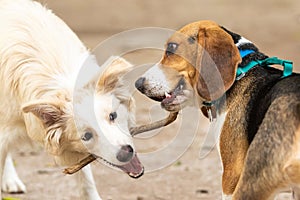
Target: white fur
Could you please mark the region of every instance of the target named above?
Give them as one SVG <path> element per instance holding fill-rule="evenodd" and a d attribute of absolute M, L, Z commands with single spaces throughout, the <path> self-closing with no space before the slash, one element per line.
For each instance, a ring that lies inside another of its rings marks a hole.
<path fill-rule="evenodd" d="M 161 92 L 163 96 L 165 92 L 169 92 L 172 89 L 165 74 L 161 69 L 161 66 L 158 64 L 156 64 L 148 70 L 143 76 L 147 81 L 147 87 L 158 92 Z M 159 88 L 160 89 L 155 89 L 155 88 Z"/>
<path fill-rule="evenodd" d="M 214 122 L 215 124 L 214 123 L 214 128 L 213 132 L 215 137 L 217 139 L 218 149 L 219 153 L 220 151 L 220 143 L 219 145 L 220 141 L 219 143 L 220 136 L 223 126 L 224 125 L 227 113 L 228 112 L 225 112 L 221 113 L 221 114 L 217 116 L 216 122 Z"/>
<path fill-rule="evenodd" d="M 228 195 L 222 194 L 222 200 L 231 200 L 232 199 L 232 195 Z"/>
<path fill-rule="evenodd" d="M 13 161 L 10 155 L 7 155 L 5 163 L 3 176 L 2 187 L 3 190 L 9 192 L 15 193 L 21 191 L 26 192 L 26 188 L 22 181 L 20 179 L 14 167 Z"/>
<path fill-rule="evenodd" d="M 238 47 L 244 44 L 251 43 L 253 43 L 247 39 L 243 37 L 241 37 L 241 38 L 236 45 Z"/>
<path fill-rule="evenodd" d="M 209 130 L 203 144 L 206 148 L 201 149 L 200 154 L 200 158 L 203 158 L 207 156 L 217 143 L 217 148 L 220 155 L 220 146 L 219 137 L 221 133 L 226 117 L 227 112 L 224 112 L 219 115 L 217 115 L 217 118 L 209 124 Z"/>
<path fill-rule="evenodd" d="M 49 153 L 54 155 L 58 163 L 62 165 L 71 165 L 77 162 L 89 153 L 99 156 L 114 164 L 122 164 L 115 158 L 122 145 L 133 145 L 127 126 L 120 129 L 118 123 L 109 122 L 109 112 L 122 110 L 117 116 L 126 121 L 133 119 L 130 114 L 131 108 L 129 103 L 125 103 L 129 96 L 124 90 L 108 91 L 100 88 L 105 85 L 100 85 L 95 90 L 104 90 L 94 93 L 89 86 L 94 84 L 98 81 L 87 77 L 89 81 L 80 83 L 78 93 L 74 94 L 73 88 L 75 87 L 78 74 L 85 59 L 89 57 L 89 52 L 78 38 L 62 20 L 57 17 L 50 11 L 38 3 L 28 0 L 0 0 L 0 116 L 0 184 L 4 192 L 25 192 L 26 188 L 19 178 L 14 168 L 11 157 L 6 155 L 17 145 L 21 145 L 25 142 L 36 141 L 45 146 Z M 88 166 L 79 173 L 80 199 L 96 200 L 100 198 L 97 192 L 90 167 Z M 83 141 L 82 137 L 87 130 L 93 133 L 92 139 L 88 141 Z M 116 62 L 122 64 L 113 70 L 120 70 L 122 66 L 128 67 L 132 65 L 123 60 Z M 120 71 L 116 74 L 110 71 L 110 75 L 103 74 L 104 78 L 110 79 L 116 76 L 120 76 Z M 96 61 L 92 59 L 89 64 L 93 67 L 98 67 Z M 80 98 L 74 100 L 73 95 Z M 98 111 L 91 110 L 95 106 Z M 87 114 L 84 110 L 92 111 Z M 117 64 L 110 62 L 111 66 Z"/>
<path fill-rule="evenodd" d="M 90 165 L 87 165 L 79 171 L 76 175 L 77 180 L 80 185 L 80 196 L 82 200 L 101 200 L 97 192 L 97 189 L 93 177 Z"/>

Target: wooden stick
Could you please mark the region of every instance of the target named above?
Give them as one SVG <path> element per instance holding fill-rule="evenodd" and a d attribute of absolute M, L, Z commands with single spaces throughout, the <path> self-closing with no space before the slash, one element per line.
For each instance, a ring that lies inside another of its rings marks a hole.
<path fill-rule="evenodd" d="M 152 130 L 163 127 L 168 125 L 177 119 L 178 112 L 171 112 L 167 118 L 154 122 L 150 124 L 138 126 L 139 127 L 134 127 L 130 128 L 130 132 L 132 136 L 134 136 L 144 132 Z"/>
<path fill-rule="evenodd" d="M 91 154 L 85 158 L 78 163 L 70 167 L 64 169 L 63 173 L 68 174 L 70 175 L 75 173 L 81 169 L 85 166 L 97 159 L 95 155 Z"/>
<path fill-rule="evenodd" d="M 178 113 L 179 112 L 173 112 L 175 113 L 170 113 L 168 117 L 162 120 L 157 121 L 150 124 L 138 126 L 139 127 L 134 127 L 130 128 L 130 132 L 132 136 L 134 136 L 143 132 L 149 131 L 169 125 L 171 123 L 176 120 Z M 97 159 L 95 155 L 91 154 L 85 158 L 78 163 L 74 165 L 64 169 L 63 173 L 68 174 L 70 175 L 75 173 L 84 167 L 92 162 Z"/>

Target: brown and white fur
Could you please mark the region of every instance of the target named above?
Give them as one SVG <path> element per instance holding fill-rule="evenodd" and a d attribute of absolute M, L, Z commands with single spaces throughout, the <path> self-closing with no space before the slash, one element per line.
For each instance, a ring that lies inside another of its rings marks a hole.
<path fill-rule="evenodd" d="M 219 148 L 223 167 L 222 186 L 224 197 L 236 200 L 264 200 L 274 198 L 277 192 L 290 187 L 294 189 L 294 198 L 300 199 L 299 187 L 300 181 L 300 75 L 295 73 L 288 77 L 281 79 L 282 71 L 274 68 L 257 66 L 248 71 L 242 79 L 236 80 L 237 67 L 246 65 L 252 60 L 261 60 L 267 58 L 266 54 L 261 53 L 254 44 L 237 34 L 233 33 L 211 21 L 199 21 L 185 26 L 168 39 L 166 46 L 166 51 L 161 61 L 150 69 L 140 78 L 136 82 L 136 86 L 142 93 L 155 100 L 161 101 L 162 107 L 170 111 L 178 111 L 195 99 L 201 107 L 208 102 L 214 102 L 214 106 L 217 110 L 217 119 L 222 125 L 219 141 Z M 239 53 L 240 49 L 250 49 L 255 51 L 242 59 Z M 207 115 L 207 109 L 202 109 L 204 114 Z"/>
<path fill-rule="evenodd" d="M 132 100 L 129 93 L 119 80 L 133 66 L 121 58 L 113 58 L 105 64 L 108 69 L 103 72 L 101 79 L 97 81 L 98 76 L 85 82 L 77 79 L 81 67 L 84 62 L 94 67 L 99 68 L 95 60 L 78 38 L 64 22 L 39 3 L 27 0 L 0 0 L 0 120 L 0 184 L 3 192 L 26 192 L 25 186 L 19 178 L 13 165 L 10 152 L 27 142 L 36 141 L 43 145 L 49 153 L 53 155 L 58 163 L 62 165 L 73 165 L 91 153 L 104 162 L 121 169 L 133 177 L 138 177 L 143 173 L 143 169 L 136 155 L 128 126 L 132 124 L 133 112 Z M 79 184 L 80 199 L 87 199 L 92 200 L 100 199 L 95 185 L 90 166 L 87 166 L 77 173 Z M 76 95 L 73 91 L 76 85 L 77 89 Z M 78 81 L 82 84 L 79 88 Z"/>

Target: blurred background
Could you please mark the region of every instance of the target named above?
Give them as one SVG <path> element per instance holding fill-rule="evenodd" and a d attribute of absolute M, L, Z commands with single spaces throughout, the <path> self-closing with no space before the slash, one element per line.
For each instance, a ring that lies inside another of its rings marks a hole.
<path fill-rule="evenodd" d="M 195 21 L 208 19 L 213 20 L 232 31 L 238 33 L 243 36 L 254 42 L 262 51 L 271 56 L 276 56 L 294 61 L 296 68 L 300 70 L 300 2 L 297 0 L 267 0 L 263 1 L 259 0 L 246 1 L 240 0 L 212 0 L 208 1 L 200 0 L 163 0 L 165 1 L 155 0 L 150 1 L 142 0 L 115 0 L 111 1 L 101 0 L 65 0 L 61 1 L 41 0 L 41 2 L 45 4 L 50 8 L 68 24 L 78 35 L 88 47 L 93 48 L 100 42 L 109 37 L 122 31 L 144 27 L 159 27 L 177 30 L 181 27 L 187 24 Z"/>
<path fill-rule="evenodd" d="M 88 47 L 92 49 L 111 36 L 120 32 L 137 28 L 150 27 L 158 27 L 176 30 L 189 23 L 200 20 L 208 19 L 213 20 L 230 30 L 243 36 L 255 43 L 261 51 L 270 56 L 276 56 L 294 61 L 294 70 L 300 72 L 300 0 L 254 0 L 250 1 L 236 0 L 212 0 L 208 1 L 200 0 L 125 0 L 40 0 L 40 2 L 52 10 L 57 15 L 62 18 Z M 184 113 L 179 116 L 179 120 L 162 130 L 158 140 L 137 141 L 138 148 L 149 144 L 149 149 L 155 149 L 157 144 L 172 140 L 179 129 L 183 128 L 191 141 L 191 144 L 183 155 L 172 164 L 154 172 L 148 173 L 136 180 L 131 179 L 125 174 L 98 163 L 93 163 L 93 169 L 99 193 L 104 200 L 195 200 L 199 199 L 210 200 L 221 199 L 221 166 L 216 148 L 205 158 L 199 160 L 199 153 L 207 131 L 207 121 L 200 117 L 200 113 L 196 107 L 184 110 L 187 115 L 197 116 L 187 123 L 183 123 L 181 119 Z M 28 193 L 24 195 L 20 194 L 13 197 L 30 200 L 51 199 L 59 200 L 66 199 L 79 199 L 74 177 L 62 175 L 61 168 L 56 166 L 51 158 L 41 151 L 30 153 L 18 153 L 16 161 L 17 170 L 27 186 Z M 152 102 L 141 95 L 138 99 L 138 122 L 149 120 L 149 116 L 140 113 L 151 111 L 154 115 L 160 110 L 159 104 Z M 280 200 L 290 199 L 290 193 L 285 193 L 276 198 Z M 162 53 L 157 51 L 153 59 L 158 61 Z M 163 160 L 168 159 L 168 155 L 158 156 L 156 160 Z M 189 135 L 190 130 L 196 134 Z M 192 125 L 198 126 L 192 130 Z"/>

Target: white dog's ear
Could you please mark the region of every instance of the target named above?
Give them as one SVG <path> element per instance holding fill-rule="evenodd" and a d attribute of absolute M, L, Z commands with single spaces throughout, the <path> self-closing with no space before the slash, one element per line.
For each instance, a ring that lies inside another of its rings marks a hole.
<path fill-rule="evenodd" d="M 41 120 L 42 123 L 47 132 L 46 134 L 45 141 L 45 145 L 47 150 L 50 154 L 55 155 L 57 156 L 61 154 L 63 150 L 62 147 L 61 139 L 63 131 L 63 126 L 65 123 L 63 119 L 63 115 L 65 114 L 62 109 L 58 104 L 43 102 L 32 102 L 28 104 L 23 106 L 22 109 L 24 113 L 31 113 Z"/>
<path fill-rule="evenodd" d="M 37 102 L 33 103 L 30 103 L 22 107 L 23 112 L 27 113 L 31 112 L 32 113 L 42 121 L 45 127 L 48 127 L 54 124 L 59 121 L 64 113 L 61 108 L 57 105 L 52 103 L 46 103 Z"/>
<path fill-rule="evenodd" d="M 97 84 L 97 90 L 100 91 L 108 92 L 112 91 L 118 87 L 121 87 L 123 84 L 122 80 L 123 76 L 127 73 L 132 70 L 133 66 L 132 64 L 127 61 L 123 58 L 115 56 L 110 58 L 109 58 L 107 62 L 104 65 L 105 69 L 100 78 Z"/>

